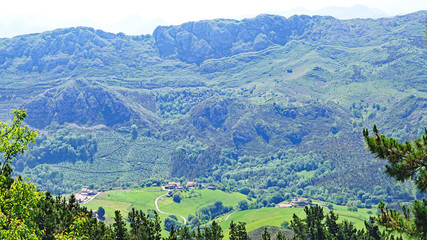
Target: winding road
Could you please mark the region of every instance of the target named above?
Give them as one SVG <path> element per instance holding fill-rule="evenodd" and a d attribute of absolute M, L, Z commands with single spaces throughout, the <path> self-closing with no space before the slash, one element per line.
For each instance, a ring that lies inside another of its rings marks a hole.
<path fill-rule="evenodd" d="M 178 216 L 182 218 L 184 222 L 184 225 L 186 225 L 187 221 L 185 217 L 183 216 L 171 213 L 167 213 L 160 210 L 158 206 L 158 200 L 162 197 L 166 196 L 169 193 L 166 193 L 156 198 L 154 203 L 155 203 L 156 208 L 158 212 L 163 214 L 174 215 Z"/>

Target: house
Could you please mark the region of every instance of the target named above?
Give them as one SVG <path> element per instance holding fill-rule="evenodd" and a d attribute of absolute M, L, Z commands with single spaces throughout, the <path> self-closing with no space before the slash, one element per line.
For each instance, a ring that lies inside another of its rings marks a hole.
<path fill-rule="evenodd" d="M 291 204 L 280 204 L 279 207 L 282 208 L 291 208 L 294 206 Z"/>
<path fill-rule="evenodd" d="M 186 183 L 187 188 L 188 187 L 197 187 L 197 184 L 199 183 L 195 182 L 190 182 L 192 181 Z"/>
<path fill-rule="evenodd" d="M 79 193 L 75 195 L 76 202 L 78 203 L 82 203 L 88 200 L 88 196 L 87 193 Z"/>
<path fill-rule="evenodd" d="M 183 188 L 179 182 L 169 182 L 168 184 L 163 187 L 166 189 L 172 190 L 176 188 L 178 189 L 182 189 Z"/>
<path fill-rule="evenodd" d="M 216 190 L 217 186 L 214 184 L 212 184 L 208 186 L 207 189 L 214 190 Z"/>
<path fill-rule="evenodd" d="M 298 206 L 302 206 L 300 207 L 309 205 L 311 204 L 307 201 L 309 200 L 303 199 L 292 199 L 292 205 Z"/>
<path fill-rule="evenodd" d="M 90 189 L 92 190 L 88 190 L 88 195 L 94 195 L 98 194 L 98 191 L 95 189 Z"/>

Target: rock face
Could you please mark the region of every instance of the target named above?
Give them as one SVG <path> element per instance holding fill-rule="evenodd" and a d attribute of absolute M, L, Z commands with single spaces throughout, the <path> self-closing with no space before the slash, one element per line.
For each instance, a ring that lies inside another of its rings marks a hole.
<path fill-rule="evenodd" d="M 28 118 L 25 120 L 33 127 L 43 128 L 55 121 L 61 125 L 65 123 L 90 124 L 104 124 L 108 126 L 113 126 L 119 124 L 123 124 L 129 121 L 133 113 L 130 108 L 112 93 L 100 87 L 87 85 L 83 83 L 74 83 L 62 89 L 52 89 L 36 98 L 27 104 L 28 112 Z"/>
<path fill-rule="evenodd" d="M 227 117 L 228 110 L 227 109 L 227 100 L 220 99 L 210 98 L 200 104 L 193 109 L 191 113 L 191 117 L 193 121 L 193 125 L 202 130 L 209 126 L 209 122 L 214 128 L 218 128 L 222 126 Z"/>
<path fill-rule="evenodd" d="M 284 17 L 272 15 L 261 15 L 252 19 L 245 19 L 241 21 L 231 20 L 222 20 L 191 22 L 178 26 L 160 26 L 154 30 L 153 36 L 160 54 L 164 58 L 178 58 L 183 61 L 189 63 L 200 63 L 209 58 L 219 58 L 233 55 L 244 52 L 262 50 L 273 45 L 283 45 L 287 43 L 292 35 L 302 34 L 311 23 L 310 21 L 311 17 L 305 16 L 294 16 L 288 19 Z"/>
<path fill-rule="evenodd" d="M 121 34 L 108 33 L 101 30 L 96 30 L 86 27 L 77 27 L 75 28 L 59 29 L 52 31 L 35 34 L 19 36 L 8 39 L 0 39 L 0 70 L 8 70 L 26 72 L 47 72 L 52 71 L 56 72 L 71 71 L 77 68 L 102 67 L 114 65 L 121 63 L 131 66 L 134 62 L 135 56 L 144 61 L 144 57 L 143 53 L 134 51 L 135 48 L 141 48 L 155 56 L 155 50 L 149 42 L 153 38 L 150 36 L 136 36 L 132 37 Z"/>

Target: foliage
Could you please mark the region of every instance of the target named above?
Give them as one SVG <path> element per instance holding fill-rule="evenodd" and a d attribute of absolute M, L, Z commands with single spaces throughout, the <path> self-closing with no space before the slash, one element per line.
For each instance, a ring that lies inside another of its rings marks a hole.
<path fill-rule="evenodd" d="M 29 143 L 33 142 L 36 134 L 27 127 L 20 126 L 26 115 L 25 109 L 21 111 L 17 110 L 14 111 L 15 117 L 10 128 L 7 124 L 1 123 L 1 133 L 0 137 L 1 147 L 0 151 L 4 153 L 4 160 L 0 177 L 0 237 L 6 239 L 51 239 L 54 237 L 61 239 L 73 239 L 77 236 L 89 239 L 91 234 L 100 233 L 96 229 L 102 232 L 108 231 L 103 224 L 98 224 L 95 219 L 91 220 L 91 213 L 77 204 L 73 195 L 67 200 L 59 196 L 52 198 L 49 192 L 44 193 L 37 191 L 36 187 L 32 184 L 23 182 L 21 176 L 14 179 L 11 176 L 12 169 L 7 167 L 10 161 L 19 153 L 23 153 Z M 94 231 L 87 231 L 89 229 Z"/>
<path fill-rule="evenodd" d="M 220 201 L 218 201 L 213 204 L 214 205 L 208 205 L 210 206 L 200 208 L 197 212 L 197 216 L 202 220 L 207 221 L 215 219 L 218 216 L 231 211 L 233 209 L 232 207 L 224 206 L 223 207 L 223 203 Z"/>
<path fill-rule="evenodd" d="M 424 129 L 425 133 L 422 137 L 416 140 L 412 143 L 407 141 L 403 144 L 393 138 L 389 138 L 383 135 L 379 135 L 376 125 L 374 125 L 373 130 L 375 137 L 370 137 L 367 128 L 362 131 L 370 151 L 380 158 L 387 160 L 386 171 L 387 174 L 399 181 L 412 180 L 415 184 L 418 190 L 425 192 L 427 191 L 427 128 Z M 404 206 L 402 208 L 402 214 L 393 209 L 386 207 L 382 201 L 379 205 L 380 213 L 376 220 L 382 225 L 389 229 L 407 233 L 413 236 L 417 236 L 427 238 L 427 199 L 420 200 L 415 200 L 412 204 L 412 215 L 411 209 Z"/>
<path fill-rule="evenodd" d="M 341 223 L 337 223 L 338 215 L 335 215 L 333 211 L 330 211 L 326 216 L 323 212 L 323 208 L 319 206 L 312 206 L 310 207 L 305 207 L 304 212 L 306 213 L 306 217 L 302 219 L 294 214 L 291 223 L 291 227 L 294 232 L 293 240 L 304 239 L 318 240 L 325 239 L 391 239 L 395 239 L 394 236 L 390 236 L 383 232 L 381 232 L 377 226 L 365 221 L 365 229 L 359 230 L 356 229 L 353 224 L 345 220 Z M 398 237 L 397 239 L 402 239 Z"/>
<path fill-rule="evenodd" d="M 43 232 L 36 220 L 37 220 L 37 207 L 43 196 L 40 192 L 37 192 L 35 186 L 32 184 L 24 183 L 21 179 L 17 179 L 9 186 L 7 177 L 1 173 L 0 178 L 0 239 L 20 239 L 24 237 L 28 239 L 37 239 Z"/>
<path fill-rule="evenodd" d="M 236 224 L 232 221 L 231 220 L 230 227 L 230 231 L 229 236 L 230 240 L 250 240 L 249 235 L 248 237 L 244 222 L 240 222 Z"/>
<path fill-rule="evenodd" d="M 177 193 L 173 195 L 173 201 L 177 203 L 180 203 L 181 202 L 181 198 L 179 193 Z"/>
<path fill-rule="evenodd" d="M 105 209 L 103 207 L 99 207 L 97 211 L 97 216 L 100 220 L 104 220 L 105 219 L 104 214 L 105 216 Z"/>
<path fill-rule="evenodd" d="M 16 157 L 20 153 L 24 153 L 30 143 L 34 143 L 37 132 L 33 131 L 32 132 L 28 126 L 21 127 L 22 123 L 27 116 L 26 109 L 20 110 L 13 110 L 14 116 L 12 123 L 9 125 L 5 123 L 0 123 L 0 154 L 2 151 L 3 162 L 0 162 L 1 166 L 0 173 L 8 175 L 8 166 L 11 162 L 12 159 Z"/>
<path fill-rule="evenodd" d="M 381 161 L 368 161 L 370 156 L 363 148 L 358 133 L 360 128 L 378 122 L 395 137 L 406 139 L 420 130 L 418 126 L 426 121 L 425 106 L 426 76 L 424 43 L 421 36 L 424 29 L 425 11 L 379 20 L 354 19 L 346 21 L 325 17 L 296 16 L 288 19 L 269 15 L 241 21 L 215 20 L 164 28 L 152 35 L 130 36 L 109 33 L 84 27 L 70 28 L 0 40 L 0 109 L 7 109 L 26 104 L 31 114 L 26 121 L 31 126 L 41 128 L 39 142 L 24 156 L 14 159 L 15 173 L 32 180 L 39 189 L 46 189 L 55 194 L 73 192 L 92 184 L 97 188 L 128 188 L 147 183 L 148 179 L 166 179 L 171 177 L 201 178 L 201 183 L 220 183 L 220 189 L 231 192 L 248 187 L 248 199 L 254 202 L 249 208 L 273 206 L 280 201 L 292 198 L 297 191 L 307 197 L 345 205 L 348 201 L 359 200 L 366 208 L 379 202 L 408 201 L 413 197 L 411 185 L 394 183 L 383 176 Z M 87 142 L 75 147 L 65 138 L 56 137 L 59 129 L 65 129 L 67 136 L 87 136 Z M 8 111 L 0 111 L 0 120 L 9 119 Z M 379 98 L 378 89 L 384 89 Z"/>
<path fill-rule="evenodd" d="M 370 151 L 375 154 L 378 158 L 387 159 L 386 172 L 388 175 L 399 181 L 404 181 L 410 179 L 415 182 L 418 189 L 423 192 L 427 192 L 427 128 L 425 128 L 425 134 L 420 138 L 411 143 L 407 141 L 403 144 L 393 138 L 389 138 L 383 135 L 379 135 L 375 124 L 373 130 L 375 137 L 370 137 L 367 129 L 363 130 L 363 134 Z"/>

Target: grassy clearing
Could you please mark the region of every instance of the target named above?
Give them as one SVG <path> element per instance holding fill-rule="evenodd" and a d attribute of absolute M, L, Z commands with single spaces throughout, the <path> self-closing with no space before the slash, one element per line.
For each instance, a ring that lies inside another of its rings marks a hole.
<path fill-rule="evenodd" d="M 229 229 L 228 230 L 231 221 L 238 222 L 246 222 L 246 228 L 248 232 L 264 226 L 275 226 L 279 227 L 285 221 L 289 222 L 294 214 L 302 218 L 305 217 L 304 208 L 279 208 L 269 208 L 255 209 L 235 212 L 224 222 L 225 216 L 220 217 L 217 220 L 222 222 L 220 224 L 224 231 L 225 238 L 228 239 Z M 357 212 L 350 212 L 347 207 L 343 206 L 333 205 L 334 212 L 339 215 L 339 223 L 345 219 L 354 224 L 356 228 L 360 229 L 364 228 L 364 221 L 369 219 L 370 214 L 368 212 L 375 212 L 375 209 L 359 208 Z M 326 205 L 326 203 L 313 201 L 322 206 Z M 324 209 L 325 214 L 329 212 L 329 209 Z"/>
<path fill-rule="evenodd" d="M 99 197 L 84 205 L 90 209 L 97 209 L 101 206 L 106 210 L 106 224 L 113 224 L 114 210 L 120 210 L 123 216 L 126 217 L 129 211 L 134 208 L 147 212 L 147 209 L 155 209 L 154 202 L 156 198 L 165 193 L 158 188 L 143 188 L 103 192 Z M 217 201 L 222 201 L 225 206 L 231 206 L 235 207 L 239 201 L 247 200 L 246 196 L 240 193 L 228 193 L 218 190 L 211 190 L 205 189 L 199 190 L 194 189 L 180 192 L 182 199 L 179 204 L 174 202 L 172 198 L 162 197 L 159 201 L 159 207 L 162 211 L 183 216 L 187 218 L 189 214 L 195 214 L 199 208 L 214 204 Z M 290 222 L 294 213 L 301 217 L 305 217 L 304 208 L 281 208 L 275 207 L 233 212 L 229 218 L 225 220 L 228 214 L 221 216 L 216 219 L 222 227 L 227 240 L 229 231 L 228 229 L 231 221 L 238 222 L 247 222 L 246 228 L 248 232 L 264 226 L 275 226 L 279 227 L 285 221 Z M 359 208 L 357 212 L 350 212 L 346 206 L 333 205 L 334 212 L 339 215 L 341 221 L 345 219 L 353 223 L 359 229 L 364 228 L 364 221 L 368 220 L 371 212 L 375 213 L 375 209 Z M 166 214 L 160 214 L 160 218 L 162 223 L 168 215 Z M 312 202 L 324 206 L 328 205 L 328 203 L 317 201 Z M 325 208 L 325 213 L 330 211 Z"/>
<path fill-rule="evenodd" d="M 155 205 L 154 202 L 157 197 L 165 193 L 160 191 L 153 191 L 155 190 L 159 190 L 159 188 L 147 188 L 149 189 L 136 190 L 113 191 L 105 192 L 101 193 L 98 197 L 94 199 L 89 203 L 84 205 L 89 209 L 93 209 L 97 210 L 99 207 L 103 207 L 106 213 L 105 218 L 106 218 L 105 223 L 109 224 L 113 223 L 114 213 L 115 210 L 120 210 L 122 215 L 126 218 L 129 211 L 133 208 L 147 212 L 148 209 L 155 209 Z M 167 217 L 160 215 L 163 220 Z"/>
<path fill-rule="evenodd" d="M 315 172 L 315 170 L 311 171 L 308 171 L 304 170 L 300 172 L 295 173 L 300 177 L 305 178 L 310 178 L 314 176 Z"/>
<path fill-rule="evenodd" d="M 203 189 L 201 190 L 191 190 L 187 192 L 181 193 L 182 199 L 180 203 L 176 203 L 170 198 L 165 197 L 159 200 L 159 208 L 163 211 L 167 212 L 181 215 L 187 218 L 188 215 L 191 214 L 195 215 L 197 209 L 211 205 L 218 201 L 222 201 L 224 206 L 230 206 L 235 207 L 239 202 L 243 200 L 247 200 L 246 196 L 240 193 L 228 193 L 218 190 L 213 190 Z"/>

